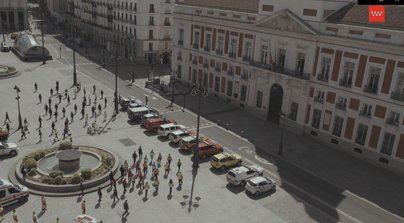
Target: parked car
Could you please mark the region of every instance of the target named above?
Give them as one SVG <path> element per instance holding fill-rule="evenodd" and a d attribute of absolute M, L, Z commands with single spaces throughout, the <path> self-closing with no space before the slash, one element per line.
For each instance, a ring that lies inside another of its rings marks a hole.
<path fill-rule="evenodd" d="M 7 180 L 3 179 L 0 179 L 0 205 L 8 205 L 12 203 L 19 202 L 23 202 L 27 200 L 29 196 L 29 193 L 28 188 L 22 185 L 17 185 L 13 184 Z"/>
<path fill-rule="evenodd" d="M 165 137 L 169 137 L 170 134 L 175 131 L 178 130 L 182 129 L 184 130 L 187 128 L 183 125 L 181 125 L 173 123 L 166 123 L 168 124 L 163 124 L 159 126 L 158 131 L 159 136 Z"/>
<path fill-rule="evenodd" d="M 186 137 L 193 136 L 196 134 L 194 131 L 190 130 L 181 129 L 173 132 L 169 135 L 170 142 L 176 144 L 178 144 L 182 139 Z"/>
<path fill-rule="evenodd" d="M 245 187 L 246 191 L 252 194 L 257 195 L 267 191 L 275 191 L 276 189 L 276 184 L 274 180 L 260 176 L 252 178 L 251 179 L 247 181 L 247 183 Z"/>
<path fill-rule="evenodd" d="M 254 177 L 261 176 L 263 175 L 264 168 L 254 165 L 250 165 L 252 166 L 242 166 L 234 168 L 228 171 L 227 175 L 226 176 L 227 182 L 232 185 L 236 186 L 240 185 L 244 187 L 247 181 L 248 180 Z"/>
<path fill-rule="evenodd" d="M 154 118 L 158 118 L 161 117 L 161 116 L 155 113 L 146 113 L 148 114 L 144 114 L 141 118 L 141 124 L 143 125 L 146 120 Z"/>
<path fill-rule="evenodd" d="M 135 108 L 129 108 L 127 112 L 128 116 L 128 118 L 132 121 L 140 121 L 143 115 L 151 113 L 159 114 L 158 111 L 152 108 L 148 107 L 137 107 Z"/>
<path fill-rule="evenodd" d="M 198 145 L 199 149 L 199 156 L 202 158 L 204 158 L 212 156 L 223 152 L 223 147 L 219 144 L 214 143 L 210 141 L 202 141 L 201 143 L 200 141 Z"/>
<path fill-rule="evenodd" d="M 15 33 L 11 33 L 10 36 L 11 39 L 15 39 L 21 34 L 18 32 L 13 32 Z"/>
<path fill-rule="evenodd" d="M 160 84 L 160 77 L 156 76 L 158 77 L 150 77 L 145 83 L 145 87 L 149 86 L 153 86 L 158 87 Z"/>
<path fill-rule="evenodd" d="M 211 166 L 214 168 L 223 170 L 229 167 L 232 167 L 237 165 L 241 165 L 242 161 L 241 156 L 240 156 L 237 154 L 223 152 L 213 156 L 210 161 Z"/>
<path fill-rule="evenodd" d="M 156 132 L 160 126 L 169 123 L 171 123 L 171 121 L 167 119 L 160 117 L 156 118 L 154 118 L 146 120 L 143 125 L 144 125 L 144 128 L 149 132 Z"/>
<path fill-rule="evenodd" d="M 9 132 L 7 130 L 0 127 L 0 141 L 5 141 L 7 140 L 9 136 Z"/>
<path fill-rule="evenodd" d="M 14 143 L 10 143 L 0 142 L 0 156 L 8 155 L 12 155 L 13 156 L 17 154 L 18 152 L 18 146 Z"/>
<path fill-rule="evenodd" d="M 127 110 L 129 108 L 133 108 L 140 107 L 144 106 L 142 101 L 133 97 L 130 97 L 128 98 L 120 96 L 119 101 L 121 106 L 123 110 Z"/>
<path fill-rule="evenodd" d="M 196 144 L 197 141 L 196 136 L 187 136 L 189 137 L 185 137 L 180 140 L 179 145 L 179 149 L 184 151 L 188 151 L 192 149 Z M 201 138 L 200 140 L 202 140 Z"/>

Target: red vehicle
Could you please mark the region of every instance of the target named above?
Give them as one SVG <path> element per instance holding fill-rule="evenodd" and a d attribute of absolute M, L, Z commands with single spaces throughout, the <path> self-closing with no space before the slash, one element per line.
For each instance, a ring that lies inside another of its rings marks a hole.
<path fill-rule="evenodd" d="M 8 131 L 2 128 L 0 128 L 0 141 L 6 141 L 8 139 L 9 133 Z"/>
<path fill-rule="evenodd" d="M 152 118 L 144 121 L 144 128 L 149 132 L 155 132 L 157 131 L 159 126 L 163 124 L 171 123 L 172 122 L 164 118 L 159 117 L 157 118 Z"/>

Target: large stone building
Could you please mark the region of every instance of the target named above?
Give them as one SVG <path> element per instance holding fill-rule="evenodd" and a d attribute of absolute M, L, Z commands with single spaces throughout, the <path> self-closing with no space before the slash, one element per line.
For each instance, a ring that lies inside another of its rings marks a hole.
<path fill-rule="evenodd" d="M 75 26 L 80 34 L 88 40 L 94 41 L 103 46 L 109 51 L 118 49 L 120 56 L 131 59 L 133 61 L 140 61 L 148 63 L 160 63 L 160 57 L 163 57 L 165 63 L 169 63 L 170 57 L 172 37 L 170 29 L 172 22 L 172 13 L 174 4 L 173 0 L 96 0 L 92 1 L 88 0 L 67 0 L 67 18 L 68 24 Z"/>
<path fill-rule="evenodd" d="M 28 11 L 27 0 L 1 0 L 0 3 L 0 32 L 3 33 L 25 30 L 29 28 L 28 21 Z"/>
<path fill-rule="evenodd" d="M 404 22 L 404 8 L 396 6 L 386 6 L 386 22 L 382 24 L 368 23 L 368 13 L 367 6 L 360 6 L 352 1 L 342 0 L 255 0 L 178 0 L 175 5 L 174 16 L 172 67 L 177 78 L 186 83 L 202 84 L 214 95 L 245 108 L 255 115 L 279 123 L 285 116 L 285 123 L 287 128 L 321 141 L 329 146 L 339 148 L 382 166 L 404 172 Z"/>
<path fill-rule="evenodd" d="M 67 0 L 46 0 L 47 8 L 49 11 L 50 15 L 57 19 L 57 22 L 61 23 L 62 22 L 66 21 L 67 9 Z"/>

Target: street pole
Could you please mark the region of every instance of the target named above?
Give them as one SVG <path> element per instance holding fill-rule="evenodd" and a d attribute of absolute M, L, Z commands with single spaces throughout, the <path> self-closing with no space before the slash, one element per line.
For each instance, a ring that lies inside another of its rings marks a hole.
<path fill-rule="evenodd" d="M 42 50 L 42 59 L 43 59 L 42 63 L 43 65 L 46 64 L 45 53 L 44 37 L 43 29 L 44 21 L 44 10 L 43 6 L 44 7 L 42 3 L 42 11 L 41 15 L 42 15 L 41 27 L 41 31 L 42 47 L 43 47 Z"/>
<path fill-rule="evenodd" d="M 22 124 L 22 120 L 20 108 L 20 100 L 19 102 L 20 98 L 19 94 L 20 90 L 19 87 L 15 85 L 14 89 L 16 90 L 17 95 L 16 99 L 18 104 L 18 119 L 19 123 L 18 125 L 18 129 L 21 129 L 23 127 Z"/>
<path fill-rule="evenodd" d="M 73 26 L 73 55 L 73 86 L 77 86 L 78 85 L 77 80 L 76 63 L 76 31 L 77 31 L 75 26 Z"/>
<path fill-rule="evenodd" d="M 115 89 L 114 98 L 115 96 L 114 101 L 114 110 L 117 115 L 118 113 L 118 92 L 117 88 L 118 88 L 117 84 L 118 80 L 118 65 L 117 67 L 118 57 L 117 42 L 115 42 L 115 70 L 114 68 L 115 72 Z"/>
<path fill-rule="evenodd" d="M 186 93 L 184 90 L 183 95 L 184 99 L 183 100 L 183 107 L 182 112 L 186 111 L 185 110 L 186 102 Z"/>

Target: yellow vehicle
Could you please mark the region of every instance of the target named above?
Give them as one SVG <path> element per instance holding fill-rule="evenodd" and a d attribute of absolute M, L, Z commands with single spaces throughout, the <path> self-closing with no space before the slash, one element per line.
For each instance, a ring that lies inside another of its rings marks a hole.
<path fill-rule="evenodd" d="M 233 154 L 225 152 L 223 152 L 218 154 L 217 154 L 212 157 L 210 163 L 213 168 L 220 169 L 224 170 L 226 168 L 238 165 L 241 165 L 242 161 L 241 157 L 237 154 Z"/>
<path fill-rule="evenodd" d="M 17 32 L 13 32 L 15 33 L 11 33 L 10 36 L 11 39 L 16 39 L 19 35 L 21 33 Z"/>

